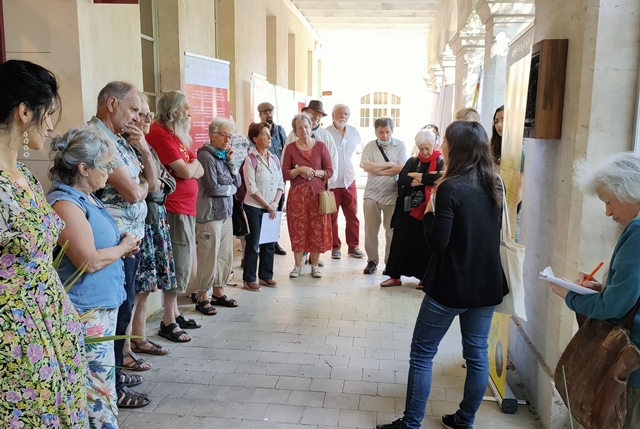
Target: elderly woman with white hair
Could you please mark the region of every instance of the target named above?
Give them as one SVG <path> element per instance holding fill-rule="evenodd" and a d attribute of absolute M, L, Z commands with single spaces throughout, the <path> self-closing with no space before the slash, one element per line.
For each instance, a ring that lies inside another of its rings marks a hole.
<path fill-rule="evenodd" d="M 419 288 L 427 267 L 431 252 L 424 238 L 422 219 L 433 188 L 437 180 L 443 175 L 444 163 L 441 152 L 435 150 L 436 138 L 434 132 L 426 128 L 419 130 L 415 137 L 415 145 L 418 150 L 416 155 L 408 159 L 404 167 L 399 174 L 398 183 L 399 193 L 391 223 L 393 230 L 390 252 L 385 271 L 389 278 L 381 283 L 381 287 L 399 286 L 403 284 L 400 279 L 402 275 L 420 279 Z"/>
<path fill-rule="evenodd" d="M 241 183 L 237 165 L 231 163 L 234 152 L 229 145 L 235 129 L 234 123 L 228 119 L 216 117 L 209 123 L 209 134 L 210 142 L 204 145 L 198 150 L 197 157 L 204 170 L 204 174 L 198 181 L 198 188 L 196 226 L 198 268 L 196 281 L 197 297 L 196 310 L 205 315 L 214 315 L 218 312 L 213 306 L 237 307 L 237 301 L 224 295 L 224 289 L 231 274 L 233 258 L 233 228 L 232 223 L 233 197 Z M 208 292 L 213 287 L 211 299 L 207 297 Z"/>
<path fill-rule="evenodd" d="M 84 273 L 76 279 L 68 294 L 75 308 L 83 317 L 86 332 L 92 336 L 107 337 L 115 335 L 118 309 L 127 296 L 124 287 L 124 257 L 131 256 L 139 250 L 140 240 L 130 233 L 120 234 L 117 224 L 94 192 L 105 187 L 110 172 L 114 169 L 116 149 L 106 135 L 95 127 L 87 125 L 83 128 L 73 129 L 51 143 L 52 166 L 48 175 L 53 182 L 47 200 L 66 225 L 58 239 L 59 246 L 69 243 L 58 270 L 61 279 L 64 283 L 75 277 L 77 271 L 84 268 Z M 120 392 L 120 397 L 116 398 L 115 360 L 113 340 L 84 345 L 90 370 L 86 373 L 90 406 L 88 410 L 91 427 L 117 427 L 117 406 L 137 408 L 149 405 L 149 398 L 126 389 Z M 140 376 L 122 374 L 124 384 L 134 385 L 143 382 Z"/>
<path fill-rule="evenodd" d="M 604 282 L 592 281 L 585 281 L 587 274 L 583 272 L 579 273 L 577 283 L 600 292 L 596 294 L 581 295 L 550 283 L 553 292 L 564 299 L 570 309 L 589 318 L 600 320 L 609 320 L 615 324 L 628 313 L 640 297 L 640 264 L 637 259 L 640 252 L 640 167 L 640 156 L 629 153 L 619 153 L 608 158 L 600 164 L 593 167 L 584 162 L 577 162 L 576 167 L 575 181 L 585 193 L 597 195 L 605 205 L 605 214 L 623 227 L 609 263 L 609 269 Z M 640 369 L 630 375 L 628 382 L 628 411 L 624 429 L 640 427 Z M 640 314 L 636 314 L 630 330 L 632 342 L 640 348 Z"/>

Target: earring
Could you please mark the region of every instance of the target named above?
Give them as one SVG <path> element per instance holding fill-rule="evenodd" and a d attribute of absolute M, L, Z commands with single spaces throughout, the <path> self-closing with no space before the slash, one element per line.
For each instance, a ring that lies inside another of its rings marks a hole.
<path fill-rule="evenodd" d="M 29 140 L 27 132 L 25 131 L 23 134 L 24 139 L 23 142 L 23 149 L 24 151 L 23 156 L 24 158 L 28 158 L 29 156 L 29 148 L 28 143 L 29 145 Z"/>

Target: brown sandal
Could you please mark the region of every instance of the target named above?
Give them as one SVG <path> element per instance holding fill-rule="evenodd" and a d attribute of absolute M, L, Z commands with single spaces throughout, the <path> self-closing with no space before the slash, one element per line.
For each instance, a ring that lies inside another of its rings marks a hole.
<path fill-rule="evenodd" d="M 169 350 L 159 344 L 147 339 L 141 339 L 139 344 L 135 339 L 131 339 L 131 351 L 135 353 L 143 353 L 153 355 L 165 355 L 169 354 Z M 145 345 L 151 345 L 151 348 L 141 348 Z"/>
<path fill-rule="evenodd" d="M 147 371 L 153 368 L 151 364 L 131 350 L 124 358 L 122 369 L 133 371 Z M 128 365 L 126 362 L 127 357 L 128 358 L 132 359 L 132 363 Z"/>

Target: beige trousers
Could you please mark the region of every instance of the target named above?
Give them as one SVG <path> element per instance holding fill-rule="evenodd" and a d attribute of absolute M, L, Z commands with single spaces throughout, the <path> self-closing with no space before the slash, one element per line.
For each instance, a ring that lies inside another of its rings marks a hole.
<path fill-rule="evenodd" d="M 200 291 L 206 291 L 212 287 L 225 287 L 232 269 L 233 257 L 233 234 L 232 219 L 228 218 L 223 220 L 196 224 L 197 249 L 198 253 L 197 260 L 197 274 L 194 289 Z"/>
<path fill-rule="evenodd" d="M 383 225 L 385 233 L 385 264 L 389 256 L 392 237 L 391 219 L 395 209 L 395 204 L 389 205 L 383 205 L 371 199 L 367 198 L 363 200 L 363 209 L 365 221 L 365 250 L 367 254 L 368 262 L 372 262 L 379 263 L 379 254 L 378 256 L 379 242 L 378 237 L 381 223 Z"/>

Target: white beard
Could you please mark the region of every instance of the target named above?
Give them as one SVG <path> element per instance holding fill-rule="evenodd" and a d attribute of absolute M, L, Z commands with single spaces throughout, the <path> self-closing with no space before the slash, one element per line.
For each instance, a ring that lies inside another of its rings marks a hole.
<path fill-rule="evenodd" d="M 174 133 L 181 141 L 186 148 L 190 148 L 193 142 L 191 137 L 189 133 L 190 127 L 190 117 L 184 117 L 179 119 L 175 123 Z"/>

